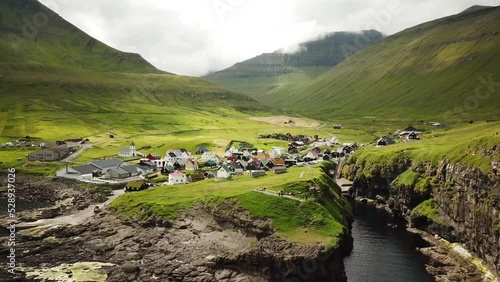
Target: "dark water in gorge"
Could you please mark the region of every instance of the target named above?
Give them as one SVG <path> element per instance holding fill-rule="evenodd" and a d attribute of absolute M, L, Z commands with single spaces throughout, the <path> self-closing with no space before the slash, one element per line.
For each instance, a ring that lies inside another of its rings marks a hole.
<path fill-rule="evenodd" d="M 355 221 L 352 228 L 352 235 L 354 239 L 352 254 L 344 260 L 348 282 L 422 282 L 433 281 L 426 271 L 424 265 L 425 259 L 415 251 L 415 247 L 419 245 L 419 240 L 413 235 L 407 233 L 403 228 L 392 228 L 387 225 L 386 216 L 372 207 L 359 205 L 354 209 Z"/>

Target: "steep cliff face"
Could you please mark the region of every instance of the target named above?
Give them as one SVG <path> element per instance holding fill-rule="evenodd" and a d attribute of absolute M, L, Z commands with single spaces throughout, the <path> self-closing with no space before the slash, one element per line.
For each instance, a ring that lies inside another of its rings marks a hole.
<path fill-rule="evenodd" d="M 402 158 L 393 160 L 394 165 L 388 167 L 366 166 L 362 163 L 356 163 L 356 160 L 351 161 L 346 171 L 348 176 L 354 180 L 357 196 L 377 198 L 377 202 L 382 204 L 396 217 L 404 218 L 409 221 L 411 225 L 442 237 L 452 242 L 457 242 L 461 244 L 484 260 L 498 276 L 500 272 L 500 178 L 498 167 L 498 162 L 492 162 L 490 171 L 481 170 L 471 165 L 465 165 L 458 163 L 452 163 L 446 159 L 441 160 L 437 166 L 430 163 L 414 163 L 409 159 Z M 380 194 L 386 197 L 375 197 Z"/>

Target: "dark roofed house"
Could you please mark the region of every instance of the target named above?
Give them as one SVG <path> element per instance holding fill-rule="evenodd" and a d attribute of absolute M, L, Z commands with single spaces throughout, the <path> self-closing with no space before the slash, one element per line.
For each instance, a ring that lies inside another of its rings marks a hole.
<path fill-rule="evenodd" d="M 34 152 L 28 154 L 28 159 L 31 161 L 56 161 L 61 159 L 68 155 L 70 152 L 70 148 L 66 145 L 62 145 L 57 147 L 44 149 L 40 151 Z"/>
<path fill-rule="evenodd" d="M 131 176 L 129 171 L 125 170 L 124 169 L 120 167 L 115 167 L 117 168 L 112 168 L 107 171 L 109 172 L 107 172 L 110 178 L 114 178 L 119 179 L 127 178 Z"/>
<path fill-rule="evenodd" d="M 408 133 L 407 140 L 418 140 L 419 138 L 418 134 L 415 132 L 411 132 L 409 135 Z"/>
<path fill-rule="evenodd" d="M 131 177 L 140 175 L 140 173 L 138 169 L 138 165 L 136 164 L 132 165 L 125 165 L 121 167 L 124 170 L 128 172 L 129 172 Z"/>
<path fill-rule="evenodd" d="M 92 162 L 92 164 L 98 167 L 104 171 L 105 169 L 106 171 L 111 168 L 116 167 L 122 166 L 123 162 L 121 160 L 117 159 L 108 159 L 106 160 L 97 160 Z"/>
<path fill-rule="evenodd" d="M 393 140 L 392 138 L 388 136 L 384 136 L 380 138 L 377 142 L 377 146 L 387 146 L 393 144 L 395 144 L 394 138 Z"/>
<path fill-rule="evenodd" d="M 272 170 L 274 174 L 282 174 L 287 172 L 287 168 L 284 166 L 277 166 L 272 169 Z"/>
<path fill-rule="evenodd" d="M 196 154 L 202 154 L 209 151 L 207 147 L 208 146 L 198 146 L 198 149 L 196 150 Z"/>
<path fill-rule="evenodd" d="M 91 163 L 89 164 L 83 165 L 69 168 L 68 171 L 69 174 L 77 174 L 81 176 L 92 175 L 93 173 L 94 172 L 100 170 L 99 167 L 96 166 Z"/>
<path fill-rule="evenodd" d="M 134 191 L 138 191 L 143 190 L 148 188 L 148 184 L 144 181 L 130 181 L 132 182 L 128 182 L 124 189 L 127 192 Z"/>
<path fill-rule="evenodd" d="M 410 125 L 403 130 L 404 131 L 410 132 L 414 132 L 421 131 L 419 130 L 414 127 Z"/>

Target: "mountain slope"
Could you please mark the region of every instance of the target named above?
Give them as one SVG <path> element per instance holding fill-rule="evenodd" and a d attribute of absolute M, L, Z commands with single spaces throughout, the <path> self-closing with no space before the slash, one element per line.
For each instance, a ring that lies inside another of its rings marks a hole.
<path fill-rule="evenodd" d="M 53 66 L 96 71 L 113 71 L 143 73 L 162 73 L 138 54 L 121 52 L 106 45 L 83 32 L 37 1 L 31 0 L 5 0 L 0 3 L 0 62 L 5 63 L 21 63 L 34 65 Z"/>
<path fill-rule="evenodd" d="M 308 42 L 302 43 L 298 46 L 298 50 L 294 53 L 288 53 L 282 50 L 279 50 L 272 53 L 266 53 L 242 62 L 236 64 L 224 70 L 216 72 L 205 77 L 226 87 L 232 89 L 249 94 L 255 94 L 265 92 L 285 85 L 302 81 L 307 81 L 320 75 L 339 63 L 349 56 L 365 46 L 384 37 L 382 34 L 373 30 L 358 33 L 342 32 L 338 32 L 326 34 Z"/>
<path fill-rule="evenodd" d="M 307 84 L 285 87 L 270 94 L 259 96 L 260 100 L 277 108 L 326 119 L 334 119 L 368 116 L 371 121 L 372 117 L 406 119 L 434 118 L 449 122 L 457 122 L 473 118 L 486 119 L 500 119 L 500 94 L 498 96 L 500 57 L 500 7 L 480 9 L 472 9 L 459 14 L 422 24 L 386 38 L 368 46 L 347 59 L 322 76 Z"/>
<path fill-rule="evenodd" d="M 130 123 L 144 124 L 133 119 L 116 118 L 116 114 L 141 115 L 140 120 L 148 121 L 147 115 L 165 113 L 164 122 L 175 120 L 175 112 L 192 112 L 208 110 L 215 111 L 229 109 L 238 111 L 245 110 L 253 111 L 262 108 L 259 104 L 245 95 L 221 88 L 212 82 L 198 78 L 181 76 L 160 71 L 137 54 L 125 53 L 114 49 L 96 40 L 69 23 L 35 0 L 8 0 L 0 2 L 0 136 L 16 137 L 40 133 L 42 128 L 54 128 L 67 124 L 65 119 L 71 119 L 75 125 L 88 129 L 98 128 L 104 130 L 118 126 L 126 126 Z M 67 126 L 68 134 L 77 128 Z M 44 124 L 36 127 L 36 123 Z"/>

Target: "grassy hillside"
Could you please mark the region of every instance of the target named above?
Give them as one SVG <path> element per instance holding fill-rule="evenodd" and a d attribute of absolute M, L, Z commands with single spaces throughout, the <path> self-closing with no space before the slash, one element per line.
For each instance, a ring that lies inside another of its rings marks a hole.
<path fill-rule="evenodd" d="M 122 52 L 112 48 L 86 34 L 37 1 L 33 0 L 5 0 L 0 2 L 0 68 L 5 69 L 15 68 L 28 69 L 55 67 L 60 67 L 76 70 L 109 71 L 141 73 L 162 73 L 138 54 Z"/>
<path fill-rule="evenodd" d="M 278 89 L 268 95 L 258 95 L 258 99 L 276 108 L 328 120 L 349 120 L 366 117 L 366 121 L 374 119 L 394 119 L 404 120 L 435 119 L 446 123 L 460 122 L 470 119 L 500 119 L 498 87 L 500 60 L 500 7 L 475 9 L 452 16 L 419 25 L 383 39 L 364 48 L 333 68 L 332 70 L 311 82 L 305 82 Z"/>
<path fill-rule="evenodd" d="M 299 45 L 297 52 L 292 53 L 279 50 L 272 53 L 266 53 L 242 62 L 236 64 L 224 70 L 218 71 L 205 77 L 225 87 L 245 93 L 255 95 L 279 88 L 285 85 L 311 80 L 326 72 L 349 56 L 365 46 L 373 42 L 382 38 L 382 34 L 373 30 L 358 33 L 338 32 L 327 34 Z"/>

